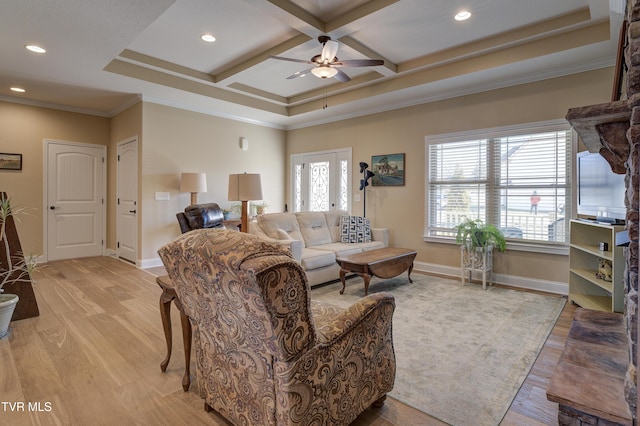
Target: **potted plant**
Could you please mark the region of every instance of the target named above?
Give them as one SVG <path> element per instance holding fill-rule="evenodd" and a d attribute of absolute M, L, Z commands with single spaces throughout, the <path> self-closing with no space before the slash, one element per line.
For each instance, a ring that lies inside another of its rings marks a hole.
<path fill-rule="evenodd" d="M 25 258 L 21 252 L 13 252 L 10 244 L 7 226 L 9 222 L 13 222 L 14 216 L 24 209 L 12 209 L 10 198 L 2 193 L 0 196 L 0 307 L 0 338 L 5 337 L 8 332 L 8 328 L 14 311 L 19 299 L 18 295 L 14 294 L 4 294 L 4 285 L 11 283 L 23 283 L 32 282 L 31 275 L 36 265 L 35 257 L 31 256 Z"/>
<path fill-rule="evenodd" d="M 255 204 L 256 210 L 256 214 L 259 215 L 266 213 L 266 210 L 268 206 L 268 203 L 263 201 L 263 202 Z"/>
<path fill-rule="evenodd" d="M 479 248 L 486 250 L 495 248 L 501 252 L 505 251 L 506 245 L 505 237 L 501 231 L 492 224 L 485 224 L 480 220 L 467 219 L 456 226 L 456 243 L 461 245 L 471 250 L 475 250 Z"/>
<path fill-rule="evenodd" d="M 490 285 L 492 281 L 492 254 L 494 248 L 502 252 L 506 249 L 506 243 L 505 238 L 502 232 L 492 224 L 485 224 L 480 220 L 467 219 L 456 226 L 456 243 L 460 245 L 461 249 L 462 284 L 465 284 L 466 273 L 469 273 L 469 281 L 473 271 L 480 271 L 482 274 L 482 279 L 483 289 L 486 289 L 487 277 Z"/>

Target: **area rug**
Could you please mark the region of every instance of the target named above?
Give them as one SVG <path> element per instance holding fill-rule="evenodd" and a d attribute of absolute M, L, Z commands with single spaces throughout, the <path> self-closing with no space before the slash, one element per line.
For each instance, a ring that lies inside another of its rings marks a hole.
<path fill-rule="evenodd" d="M 372 279 L 369 293 L 386 291 L 395 295 L 396 307 L 393 319 L 393 336 L 397 367 L 395 386 L 390 396 L 451 425 L 498 425 L 504 416 L 531 368 L 562 310 L 566 299 L 491 286 L 484 290 L 481 285 L 473 284 L 462 285 L 460 281 L 417 274 L 412 275 L 413 283 L 409 283 L 404 274 L 393 279 L 385 280 Z M 311 298 L 347 307 L 365 295 L 362 278 L 348 279 L 344 296 L 339 294 L 340 282 L 311 290 Z"/>

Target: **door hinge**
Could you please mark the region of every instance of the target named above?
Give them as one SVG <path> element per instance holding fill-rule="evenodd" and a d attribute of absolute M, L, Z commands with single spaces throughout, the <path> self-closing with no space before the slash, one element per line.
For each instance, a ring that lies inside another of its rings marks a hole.
<path fill-rule="evenodd" d="M 120 161 L 120 156 L 118 153 L 117 157 L 117 161 Z"/>
<path fill-rule="evenodd" d="M 119 197 L 117 200 L 117 204 L 120 205 L 120 200 Z"/>
<path fill-rule="evenodd" d="M 117 248 L 120 248 L 120 244 L 121 243 L 117 242 Z"/>
<path fill-rule="evenodd" d="M 104 198 L 102 198 L 102 203 L 104 206 Z"/>
<path fill-rule="evenodd" d="M 104 240 L 101 240 L 101 246 L 104 246 Z"/>
<path fill-rule="evenodd" d="M 102 157 L 102 163 L 105 163 L 105 159 L 106 158 Z"/>

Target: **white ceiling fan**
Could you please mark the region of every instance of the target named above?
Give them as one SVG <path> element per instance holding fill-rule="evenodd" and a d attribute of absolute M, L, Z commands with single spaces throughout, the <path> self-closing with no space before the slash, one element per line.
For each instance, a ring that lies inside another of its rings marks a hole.
<path fill-rule="evenodd" d="M 326 35 L 320 35 L 317 40 L 323 45 L 322 53 L 311 58 L 311 60 L 304 60 L 275 56 L 269 56 L 274 59 L 315 65 L 307 70 L 297 72 L 286 78 L 291 79 L 302 77 L 310 72 L 320 78 L 324 79 L 333 77 L 342 82 L 349 82 L 351 79 L 348 75 L 338 68 L 343 67 L 366 67 L 383 65 L 385 61 L 378 59 L 361 59 L 340 61 L 336 55 L 340 44 Z"/>

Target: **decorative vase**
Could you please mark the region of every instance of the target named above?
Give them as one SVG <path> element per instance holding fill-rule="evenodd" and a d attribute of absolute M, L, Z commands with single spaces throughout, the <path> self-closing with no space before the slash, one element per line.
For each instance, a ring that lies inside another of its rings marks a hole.
<path fill-rule="evenodd" d="M 11 320 L 15 307 L 19 300 L 18 296 L 14 294 L 0 294 L 0 339 L 4 338 L 8 333 L 9 324 Z"/>

